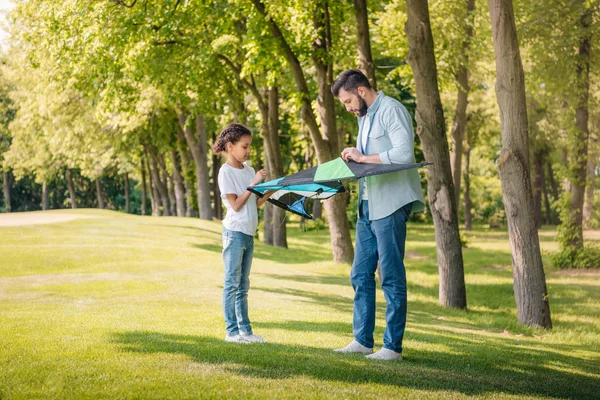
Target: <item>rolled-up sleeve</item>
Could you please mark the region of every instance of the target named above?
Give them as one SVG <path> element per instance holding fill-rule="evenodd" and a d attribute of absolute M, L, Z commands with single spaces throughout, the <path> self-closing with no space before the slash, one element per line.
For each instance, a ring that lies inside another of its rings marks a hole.
<path fill-rule="evenodd" d="M 392 144 L 392 149 L 378 154 L 382 163 L 387 164 L 407 164 L 413 162 L 414 154 L 414 134 L 409 114 L 400 107 L 396 106 L 382 110 L 381 121 L 383 126 L 389 137 Z"/>

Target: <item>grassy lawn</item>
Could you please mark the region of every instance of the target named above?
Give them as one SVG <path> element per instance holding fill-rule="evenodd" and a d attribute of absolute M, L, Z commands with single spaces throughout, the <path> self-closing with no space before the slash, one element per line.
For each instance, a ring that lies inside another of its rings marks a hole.
<path fill-rule="evenodd" d="M 511 258 L 506 231 L 478 229 L 466 234 L 470 243 L 464 254 L 469 311 L 448 310 L 437 306 L 437 269 L 433 226 L 410 224 L 406 259 L 409 288 L 409 311 L 403 362 L 374 362 L 357 355 L 342 355 L 330 351 L 350 342 L 353 292 L 349 282 L 350 266 L 332 264 L 327 231 L 302 232 L 294 225 L 289 225 L 289 249 L 276 249 L 257 242 L 251 279 L 250 315 L 255 333 L 264 337 L 269 344 L 241 345 L 226 343 L 221 307 L 222 273 L 220 223 L 192 219 L 139 217 L 98 210 L 67 210 L 23 215 L 25 225 L 0 223 L 0 399 L 65 398 L 81 399 L 152 398 L 354 398 L 359 399 L 404 398 L 600 398 L 600 271 L 567 273 L 546 269 L 554 330 L 546 331 L 518 326 L 512 287 Z M 379 291 L 376 348 L 382 345 L 385 303 Z M 556 248 L 553 229 L 539 232 L 543 250 Z M 32 224 L 41 215 L 57 217 L 45 224 Z M 591 238 L 600 239 L 598 232 L 589 232 Z"/>

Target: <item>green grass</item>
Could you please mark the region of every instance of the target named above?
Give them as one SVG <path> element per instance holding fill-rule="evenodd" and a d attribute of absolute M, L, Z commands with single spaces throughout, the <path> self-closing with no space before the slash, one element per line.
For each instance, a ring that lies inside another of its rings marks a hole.
<path fill-rule="evenodd" d="M 546 331 L 517 325 L 507 232 L 480 228 L 466 234 L 470 245 L 464 252 L 469 311 L 450 310 L 437 306 L 437 269 L 433 226 L 410 224 L 406 259 L 409 288 L 409 311 L 403 362 L 371 362 L 358 355 L 342 355 L 330 351 L 351 341 L 352 289 L 349 283 L 349 266 L 332 264 L 327 231 L 303 232 L 290 224 L 289 250 L 277 249 L 257 243 L 251 279 L 250 310 L 254 331 L 270 343 L 263 345 L 240 345 L 225 343 L 221 307 L 222 274 L 220 224 L 192 219 L 139 217 L 107 211 L 79 210 L 48 212 L 93 217 L 52 224 L 0 227 L 0 399 L 63 398 L 81 399 L 152 398 L 374 398 L 598 398 L 600 394 L 600 272 L 569 274 L 546 269 L 554 330 Z M 385 303 L 379 291 L 376 348 L 382 343 Z M 540 233 L 542 248 L 546 251 L 556 248 L 553 230 L 545 229 Z"/>

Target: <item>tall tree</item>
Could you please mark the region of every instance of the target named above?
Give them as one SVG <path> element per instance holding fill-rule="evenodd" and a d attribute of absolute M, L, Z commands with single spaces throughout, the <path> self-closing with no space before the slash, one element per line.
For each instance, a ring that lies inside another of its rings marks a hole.
<path fill-rule="evenodd" d="M 456 80 L 458 88 L 457 93 L 457 100 L 453 123 L 451 129 L 451 166 L 453 181 L 455 187 L 456 203 L 458 206 L 460 197 L 461 175 L 461 164 L 464 133 L 467 122 L 466 116 L 469 90 L 469 67 L 468 63 L 469 57 L 469 49 L 473 34 L 473 21 L 475 6 L 475 0 L 466 0 L 466 4 L 467 18 L 462 18 L 462 13 L 459 17 L 458 25 L 464 29 L 464 38 L 459 59 L 459 66 L 456 75 Z"/>
<path fill-rule="evenodd" d="M 493 34 L 497 75 L 496 90 L 502 125 L 502 151 L 498 162 L 508 225 L 513 264 L 514 292 L 516 301 L 519 323 L 551 329 L 551 321 L 546 284 L 537 231 L 535 224 L 530 174 L 527 115 L 524 76 L 520 55 L 514 17 L 512 0 L 488 0 Z"/>
<path fill-rule="evenodd" d="M 375 74 L 375 65 L 373 59 L 371 48 L 371 43 L 369 29 L 368 15 L 367 0 L 354 0 L 354 4 L 356 20 L 357 32 L 358 67 L 367 77 L 373 89 L 377 91 L 377 86 Z"/>
<path fill-rule="evenodd" d="M 568 207 L 569 213 L 569 220 L 563 222 L 566 226 L 563 232 L 568 235 L 567 246 L 583 249 L 583 209 L 585 193 L 589 139 L 589 85 L 590 77 L 591 29 L 593 13 L 593 8 L 587 6 L 583 11 L 579 20 L 579 28 L 580 33 L 576 69 L 577 103 L 575 112 L 576 134 L 576 140 L 570 164 L 570 185 L 571 207 Z"/>
<path fill-rule="evenodd" d="M 405 27 L 409 45 L 409 62 L 413 71 L 416 89 L 417 105 L 416 113 L 417 133 L 420 138 L 426 160 L 433 163 L 428 169 L 428 199 L 434 221 L 436 237 L 439 278 L 439 303 L 446 307 L 467 308 L 462 250 L 459 231 L 456 199 L 451 172 L 448 145 L 445 126 L 444 115 L 439 93 L 433 39 L 431 32 L 428 4 L 427 0 L 406 0 L 408 17 Z"/>
<path fill-rule="evenodd" d="M 328 2 L 323 0 L 318 1 L 311 7 L 313 24 L 316 34 L 312 46 L 313 50 L 311 54 L 318 81 L 317 109 L 320 114 L 322 134 L 313 111 L 310 93 L 304 70 L 297 55 L 289 44 L 278 24 L 269 12 L 262 0 L 251 0 L 257 11 L 263 18 L 272 36 L 278 43 L 281 50 L 287 61 L 301 101 L 301 116 L 308 129 L 319 162 L 323 163 L 331 160 L 339 154 L 338 134 L 335 128 L 335 104 L 330 89 L 333 79 L 332 62 L 330 58 L 331 44 L 331 32 L 329 15 Z M 340 196 L 335 196 L 324 202 L 325 209 L 329 221 L 330 235 L 334 261 L 350 263 L 353 258 L 353 249 L 344 198 Z"/>

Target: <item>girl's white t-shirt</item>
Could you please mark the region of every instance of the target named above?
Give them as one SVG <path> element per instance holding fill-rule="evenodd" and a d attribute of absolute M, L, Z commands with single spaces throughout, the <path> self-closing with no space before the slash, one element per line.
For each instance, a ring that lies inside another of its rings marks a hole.
<path fill-rule="evenodd" d="M 238 211 L 233 210 L 226 197 L 227 194 L 234 194 L 239 197 L 246 192 L 247 188 L 251 183 L 255 175 L 255 170 L 243 162 L 244 169 L 238 169 L 225 164 L 221 166 L 218 176 L 218 183 L 221 194 L 221 197 L 226 208 L 226 215 L 223 221 L 223 225 L 227 230 L 238 231 L 254 237 L 258 224 L 258 216 L 256 200 L 256 195 L 252 194 L 242 208 Z"/>

